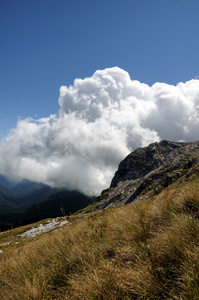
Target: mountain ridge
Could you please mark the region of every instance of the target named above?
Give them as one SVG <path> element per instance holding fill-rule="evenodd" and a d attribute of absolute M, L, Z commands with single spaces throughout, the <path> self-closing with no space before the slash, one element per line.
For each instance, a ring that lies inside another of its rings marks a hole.
<path fill-rule="evenodd" d="M 52 188 L 49 186 L 39 183 L 32 182 L 25 180 L 20 183 L 10 181 L 5 177 L 1 175 L 0 178 L 0 230 L 6 230 L 12 227 L 17 227 L 25 224 L 29 224 L 44 219 L 57 217 L 73 213 L 77 210 L 81 209 L 90 204 L 96 199 L 93 197 L 89 197 L 77 191 L 70 191 L 64 188 Z"/>
<path fill-rule="evenodd" d="M 158 193 L 164 188 L 180 180 L 185 180 L 190 177 L 199 172 L 199 142 L 172 142 L 165 140 L 153 143 L 146 147 L 139 148 L 130 153 L 125 159 L 121 161 L 108 189 L 104 190 L 98 198 L 99 203 L 96 205 L 96 209 L 103 209 L 117 205 L 126 204 L 131 202 L 145 199 L 148 197 Z"/>
<path fill-rule="evenodd" d="M 180 182 L 192 178 L 194 174 L 199 173 L 199 142 L 175 142 L 163 140 L 159 142 L 152 143 L 146 147 L 142 147 L 135 150 L 128 155 L 121 161 L 108 189 L 104 190 L 97 199 L 89 198 L 78 192 L 59 189 L 52 189 L 43 185 L 26 182 L 21 184 L 25 186 L 24 194 L 17 198 L 16 195 L 20 195 L 20 184 L 15 185 L 1 176 L 0 181 L 0 206 L 1 210 L 0 215 L 0 226 L 8 226 L 16 224 L 21 224 L 21 221 L 28 223 L 35 222 L 41 218 L 56 217 L 62 215 L 60 208 L 64 205 L 64 210 L 66 214 L 83 212 L 87 212 L 95 210 L 107 209 L 111 207 L 130 203 L 136 201 L 140 201 L 157 194 L 170 185 L 174 184 L 180 184 Z M 31 200 L 29 204 L 26 200 L 27 195 Z M 31 190 L 31 195 L 28 194 Z"/>

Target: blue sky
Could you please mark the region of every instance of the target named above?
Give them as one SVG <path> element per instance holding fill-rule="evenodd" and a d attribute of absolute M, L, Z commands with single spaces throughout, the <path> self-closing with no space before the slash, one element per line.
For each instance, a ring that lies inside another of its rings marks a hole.
<path fill-rule="evenodd" d="M 30 116 L 34 118 L 46 117 L 59 111 L 58 99 L 60 85 L 71 85 L 75 78 L 83 78 L 91 76 L 97 70 L 117 66 L 128 72 L 131 78 L 150 85 L 158 81 L 173 84 L 186 81 L 194 78 L 199 75 L 199 0 L 193 0 L 110 0 L 18 0 L 0 0 L 0 35 L 1 39 L 0 56 L 0 138 L 6 136 L 10 128 L 15 127 L 18 117 L 23 119 Z"/>

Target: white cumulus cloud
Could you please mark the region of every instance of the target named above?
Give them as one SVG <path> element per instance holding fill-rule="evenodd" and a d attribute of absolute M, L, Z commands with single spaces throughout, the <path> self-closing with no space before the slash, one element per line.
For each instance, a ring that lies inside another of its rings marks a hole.
<path fill-rule="evenodd" d="M 198 140 L 199 112 L 199 80 L 195 79 L 184 83 L 179 83 L 175 86 L 162 83 L 156 83 L 151 87 L 136 80 L 132 80 L 127 72 L 117 67 L 96 71 L 91 77 L 83 79 L 75 79 L 73 86 L 61 86 L 59 101 L 60 106 L 59 115 L 52 115 L 47 118 L 35 120 L 28 118 L 23 120 L 19 120 L 16 128 L 12 130 L 8 136 L 0 141 L 0 173 L 4 174 L 15 180 L 27 179 L 44 183 L 54 186 L 66 187 L 70 189 L 76 189 L 88 194 L 99 194 L 103 188 L 108 187 L 120 161 L 129 153 L 136 148 L 162 139 L 191 141 Z"/>

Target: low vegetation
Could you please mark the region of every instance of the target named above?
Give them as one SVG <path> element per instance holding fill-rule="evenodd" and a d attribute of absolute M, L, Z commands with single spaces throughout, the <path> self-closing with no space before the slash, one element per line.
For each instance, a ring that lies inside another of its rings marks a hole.
<path fill-rule="evenodd" d="M 0 299 L 9 299 L 37 300 L 44 299 L 102 299 L 106 300 L 121 299 L 173 299 L 188 300 L 199 299 L 199 180 L 196 179 L 180 188 L 170 188 L 151 198 L 146 200 L 102 211 L 94 212 L 82 215 L 71 216 L 71 222 L 59 231 L 49 233 L 30 239 L 19 239 L 16 235 L 27 229 L 22 227 L 11 231 L 0 234 L 0 244 L 11 241 L 10 245 L 2 247 L 3 251 L 0 255 Z"/>

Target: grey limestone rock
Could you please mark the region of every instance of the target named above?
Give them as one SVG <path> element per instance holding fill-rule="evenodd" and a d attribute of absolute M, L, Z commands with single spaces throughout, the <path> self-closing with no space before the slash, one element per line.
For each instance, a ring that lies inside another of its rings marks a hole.
<path fill-rule="evenodd" d="M 188 143 L 182 142 L 172 142 L 164 140 L 163 141 L 150 144 L 148 147 L 140 148 L 137 149 L 128 155 L 120 164 L 113 178 L 109 189 L 103 191 L 99 198 L 98 197 L 99 202 L 96 208 L 101 209 L 108 208 L 117 205 L 126 204 L 135 201 L 145 199 L 149 196 L 159 193 L 161 190 L 178 181 L 187 180 L 195 174 L 199 174 L 199 142 Z"/>

